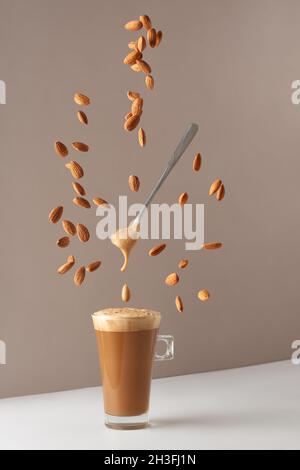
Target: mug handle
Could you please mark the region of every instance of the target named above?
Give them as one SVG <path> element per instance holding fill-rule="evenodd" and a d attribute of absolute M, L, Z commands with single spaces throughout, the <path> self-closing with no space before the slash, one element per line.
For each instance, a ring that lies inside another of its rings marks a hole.
<path fill-rule="evenodd" d="M 161 341 L 165 343 L 166 347 L 166 351 L 164 355 L 160 355 L 155 352 L 154 360 L 157 361 L 173 360 L 174 358 L 174 337 L 170 335 L 158 335 L 157 338 L 157 342 Z"/>

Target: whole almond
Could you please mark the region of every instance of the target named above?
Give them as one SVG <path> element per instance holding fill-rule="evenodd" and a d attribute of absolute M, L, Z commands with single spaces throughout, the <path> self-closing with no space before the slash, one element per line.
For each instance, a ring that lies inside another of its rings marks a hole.
<path fill-rule="evenodd" d="M 74 278 L 74 282 L 76 286 L 81 286 L 84 281 L 85 277 L 86 271 L 84 266 L 81 266 L 75 273 Z"/>
<path fill-rule="evenodd" d="M 70 270 L 71 270 L 75 263 L 76 262 L 71 262 L 67 261 L 69 262 L 63 264 L 63 265 L 58 268 L 57 272 L 62 275 L 66 273 Z"/>
<path fill-rule="evenodd" d="M 198 292 L 198 298 L 202 301 L 207 301 L 210 297 L 210 293 L 205 289 Z"/>
<path fill-rule="evenodd" d="M 91 263 L 86 267 L 86 271 L 91 272 L 89 273 L 96 271 L 101 265 L 101 261 L 96 261 Z"/>
<path fill-rule="evenodd" d="M 79 179 L 83 177 L 84 176 L 84 172 L 81 166 L 75 161 L 71 161 L 71 162 L 65 165 L 70 171 L 72 175 L 75 179 Z"/>
<path fill-rule="evenodd" d="M 184 309 L 183 303 L 181 297 L 179 296 L 177 296 L 175 300 L 176 307 L 179 312 L 182 313 Z"/>
<path fill-rule="evenodd" d="M 86 194 L 86 192 L 82 185 L 77 182 L 73 182 L 72 185 L 74 190 L 77 194 L 81 196 L 85 196 Z"/>
<path fill-rule="evenodd" d="M 134 101 L 135 99 L 140 97 L 140 94 L 138 92 L 132 91 L 128 91 L 127 94 L 127 96 L 130 101 Z"/>
<path fill-rule="evenodd" d="M 148 42 L 151 48 L 154 48 L 156 43 L 156 30 L 153 28 L 152 28 L 147 31 L 147 36 Z"/>
<path fill-rule="evenodd" d="M 151 248 L 148 255 L 152 257 L 157 256 L 165 250 L 166 246 L 166 244 L 161 244 Z"/>
<path fill-rule="evenodd" d="M 162 40 L 163 35 L 162 31 L 158 31 L 156 34 L 156 38 L 155 47 L 158 47 L 160 44 Z"/>
<path fill-rule="evenodd" d="M 154 88 L 154 77 L 153 79 L 152 75 L 147 75 L 145 79 L 146 86 L 149 90 L 153 90 Z"/>
<path fill-rule="evenodd" d="M 204 243 L 202 246 L 203 249 L 207 250 L 211 250 L 220 249 L 222 247 L 222 243 L 218 242 L 213 242 L 209 243 Z"/>
<path fill-rule="evenodd" d="M 148 15 L 142 15 L 141 17 L 140 15 L 140 20 L 144 28 L 148 31 L 150 28 L 151 30 L 152 24 L 151 20 Z"/>
<path fill-rule="evenodd" d="M 140 116 L 136 115 L 134 116 L 132 116 L 125 121 L 124 125 L 124 129 L 129 132 L 134 130 L 138 125 L 140 121 Z"/>
<path fill-rule="evenodd" d="M 81 93 L 77 93 L 74 95 L 74 99 L 75 103 L 81 106 L 86 106 L 90 105 L 90 98 L 87 96 Z"/>
<path fill-rule="evenodd" d="M 178 263 L 178 267 L 181 269 L 184 269 L 188 266 L 189 262 L 188 260 L 180 260 L 179 265 Z"/>
<path fill-rule="evenodd" d="M 91 207 L 89 201 L 82 197 L 77 197 L 73 199 L 73 203 L 78 206 L 81 207 L 88 209 L 92 208 Z"/>
<path fill-rule="evenodd" d="M 200 153 L 197 153 L 194 158 L 193 165 L 193 169 L 196 173 L 197 172 L 200 170 L 202 161 L 202 158 Z"/>
<path fill-rule="evenodd" d="M 64 207 L 60 206 L 55 208 L 50 212 L 49 217 L 49 221 L 50 221 L 55 224 L 58 223 L 62 216 L 63 212 L 63 208 Z"/>
<path fill-rule="evenodd" d="M 136 116 L 136 115 L 140 116 L 142 112 L 143 104 L 143 99 L 139 97 L 132 102 L 131 112 L 132 116 Z"/>
<path fill-rule="evenodd" d="M 138 50 L 137 45 L 137 41 L 130 41 L 128 44 L 129 49 L 134 50 Z"/>
<path fill-rule="evenodd" d="M 122 289 L 122 298 L 123 302 L 129 302 L 129 301 L 131 297 L 131 293 L 129 288 L 127 284 L 124 284 L 123 288 Z"/>
<path fill-rule="evenodd" d="M 134 72 L 142 72 L 142 70 L 139 64 L 137 63 L 136 63 L 132 65 L 131 68 Z"/>
<path fill-rule="evenodd" d="M 165 280 L 166 285 L 171 286 L 172 286 L 176 285 L 179 281 L 179 275 L 178 277 L 177 273 L 170 273 Z"/>
<path fill-rule="evenodd" d="M 108 205 L 108 202 L 105 200 L 99 197 L 94 197 L 93 199 L 93 203 L 97 206 Z"/>
<path fill-rule="evenodd" d="M 223 183 L 218 190 L 216 196 L 217 200 L 220 201 L 224 199 L 225 195 L 225 188 Z"/>
<path fill-rule="evenodd" d="M 132 192 L 138 192 L 140 187 L 140 182 L 138 177 L 134 175 L 130 175 L 129 178 L 129 186 Z"/>
<path fill-rule="evenodd" d="M 77 235 L 80 241 L 84 243 L 88 242 L 90 238 L 90 234 L 88 229 L 82 224 L 77 224 Z"/>
<path fill-rule="evenodd" d="M 61 248 L 65 248 L 69 246 L 70 242 L 70 238 L 68 237 L 64 237 L 60 238 L 57 242 L 57 246 Z"/>
<path fill-rule="evenodd" d="M 132 113 L 130 112 L 128 113 L 124 116 L 125 121 L 128 120 L 131 116 L 132 118 Z"/>
<path fill-rule="evenodd" d="M 147 74 L 151 74 L 151 68 L 149 64 L 146 61 L 142 60 L 137 60 L 135 65 L 137 65 L 140 69 L 143 72 Z"/>
<path fill-rule="evenodd" d="M 182 207 L 183 206 L 187 203 L 189 197 L 187 192 L 183 193 L 179 196 L 179 203 Z"/>
<path fill-rule="evenodd" d="M 140 36 L 137 42 L 137 49 L 142 53 L 146 47 L 146 38 L 145 40 L 144 36 Z"/>
<path fill-rule="evenodd" d="M 56 154 L 64 158 L 68 156 L 69 152 L 68 153 L 68 149 L 65 144 L 61 143 L 63 142 L 56 141 L 54 146 L 55 148 Z"/>
<path fill-rule="evenodd" d="M 146 143 L 146 135 L 144 129 L 140 128 L 138 134 L 139 145 L 142 147 L 145 147 Z"/>
<path fill-rule="evenodd" d="M 123 61 L 125 65 L 132 65 L 136 63 L 136 60 L 141 59 L 142 55 L 140 51 L 135 51 L 135 50 L 131 52 L 124 58 L 124 61 Z"/>
<path fill-rule="evenodd" d="M 78 111 L 77 116 L 79 121 L 83 124 L 88 125 L 88 118 L 86 114 L 82 111 Z"/>
<path fill-rule="evenodd" d="M 142 22 L 140 21 L 128 21 L 124 26 L 126 30 L 131 31 L 136 31 L 140 30 L 143 26 Z"/>
<path fill-rule="evenodd" d="M 80 152 L 88 152 L 89 150 L 89 145 L 86 144 L 81 142 L 73 142 L 72 145 L 74 149 Z"/>
<path fill-rule="evenodd" d="M 215 180 L 211 185 L 209 191 L 209 196 L 210 196 L 216 193 L 222 184 L 222 181 L 219 179 Z"/>
<path fill-rule="evenodd" d="M 67 220 L 63 220 L 62 223 L 63 228 L 66 233 L 72 236 L 74 236 L 76 233 L 76 228 L 74 224 L 71 221 Z"/>

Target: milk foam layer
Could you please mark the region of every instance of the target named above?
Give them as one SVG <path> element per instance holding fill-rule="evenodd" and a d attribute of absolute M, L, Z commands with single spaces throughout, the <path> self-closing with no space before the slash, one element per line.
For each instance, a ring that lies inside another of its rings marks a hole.
<path fill-rule="evenodd" d="M 98 312 L 93 315 L 94 329 L 101 331 L 119 332 L 130 331 L 136 331 L 154 329 L 159 329 L 161 318 L 161 314 L 158 312 L 146 309 L 122 308 L 107 308 Z"/>

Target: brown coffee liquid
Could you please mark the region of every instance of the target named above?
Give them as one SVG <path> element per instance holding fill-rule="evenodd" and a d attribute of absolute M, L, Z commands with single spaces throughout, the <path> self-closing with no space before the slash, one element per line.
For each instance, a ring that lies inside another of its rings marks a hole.
<path fill-rule="evenodd" d="M 102 373 L 105 413 L 117 416 L 135 416 L 143 414 L 147 412 L 149 408 L 150 391 L 152 374 L 152 366 L 157 333 L 159 329 L 150 329 L 146 330 L 118 332 L 102 331 L 96 331 Z"/>

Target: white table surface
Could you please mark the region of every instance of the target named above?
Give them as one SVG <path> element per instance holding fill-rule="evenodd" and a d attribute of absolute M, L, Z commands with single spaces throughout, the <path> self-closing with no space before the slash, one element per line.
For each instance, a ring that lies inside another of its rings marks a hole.
<path fill-rule="evenodd" d="M 0 400 L 0 449 L 44 449 L 103 449 L 107 450 L 158 449 L 300 449 L 300 366 L 295 366 L 288 362 L 281 362 L 271 364 L 224 371 L 190 375 L 156 380 L 153 382 L 151 414 L 152 426 L 148 429 L 136 431 L 116 431 L 108 429 L 103 425 L 102 394 L 101 388 L 93 388 L 59 393 Z"/>

